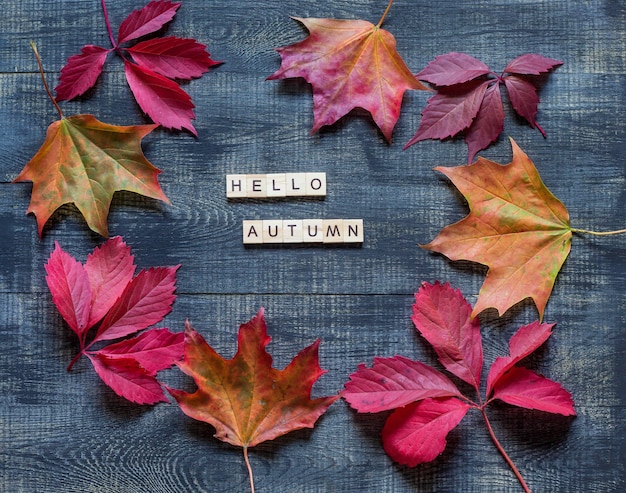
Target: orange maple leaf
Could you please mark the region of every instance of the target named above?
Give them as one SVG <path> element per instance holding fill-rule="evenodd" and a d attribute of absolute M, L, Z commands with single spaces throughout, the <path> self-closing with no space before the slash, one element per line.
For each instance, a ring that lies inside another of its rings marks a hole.
<path fill-rule="evenodd" d="M 54 212 L 63 204 L 74 203 L 91 229 L 104 237 L 108 236 L 107 218 L 113 193 L 122 190 L 134 192 L 170 203 L 156 180 L 160 171 L 147 160 L 141 149 L 141 139 L 154 129 L 157 125 L 116 126 L 101 122 L 91 115 L 68 116 L 49 125 L 45 141 L 35 155 L 26 165 L 14 182 L 33 181 L 33 187 L 30 204 L 26 213 L 35 213 L 40 237 L 45 224 Z"/>
<path fill-rule="evenodd" d="M 484 264 L 489 268 L 472 313 L 473 317 L 491 306 L 502 314 L 515 304 L 528 297 L 532 298 L 538 309 L 541 318 L 559 271 L 570 251 L 572 234 L 567 209 L 544 185 L 534 164 L 511 138 L 513 153 L 512 163 L 504 165 L 482 158 L 467 166 L 434 168 L 449 178 L 468 201 L 470 212 L 464 219 L 443 229 L 433 241 L 421 247 L 444 254 L 451 260 L 467 260 Z"/>
<path fill-rule="evenodd" d="M 302 77 L 313 86 L 314 123 L 311 133 L 315 132 L 325 125 L 331 125 L 353 109 L 359 107 L 369 112 L 387 140 L 391 142 L 391 134 L 399 116 L 404 92 L 409 89 L 429 90 L 417 80 L 396 50 L 396 42 L 392 34 L 380 28 L 392 2 L 390 2 L 385 13 L 377 25 L 361 20 L 341 20 L 322 18 L 306 18 L 292 17 L 307 28 L 310 34 L 305 40 L 278 49 L 282 61 L 280 69 L 270 76 L 267 80 Z"/>
<path fill-rule="evenodd" d="M 318 363 L 318 352 L 319 340 L 301 351 L 283 371 L 272 368 L 272 358 L 265 349 L 271 338 L 267 334 L 263 308 L 253 319 L 239 327 L 238 350 L 232 359 L 226 360 L 213 350 L 187 321 L 185 331 L 184 360 L 178 364 L 180 369 L 195 380 L 198 388 L 193 394 L 173 389 L 168 389 L 184 413 L 193 418 L 211 424 L 216 430 L 215 437 L 230 444 L 243 447 L 246 462 L 250 471 L 247 449 L 267 440 L 272 440 L 291 431 L 303 428 L 312 428 L 316 421 L 339 396 L 333 396 L 310 399 L 311 390 L 315 381 L 324 373 Z"/>

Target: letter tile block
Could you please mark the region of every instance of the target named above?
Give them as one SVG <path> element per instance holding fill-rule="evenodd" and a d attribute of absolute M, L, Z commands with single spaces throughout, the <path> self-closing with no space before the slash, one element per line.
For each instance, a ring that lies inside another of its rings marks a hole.
<path fill-rule="evenodd" d="M 344 243 L 363 243 L 364 239 L 363 223 L 363 219 L 343 219 L 343 239 Z"/>
<path fill-rule="evenodd" d="M 266 174 L 267 186 L 267 197 L 286 197 L 286 175 L 283 173 L 279 174 Z"/>
<path fill-rule="evenodd" d="M 344 243 L 343 226 L 343 219 L 324 219 L 323 222 L 323 230 L 324 242 L 325 244 L 334 243 Z"/>
<path fill-rule="evenodd" d="M 283 243 L 283 220 L 263 220 L 263 232 L 262 236 L 263 240 L 263 243 Z"/>
<path fill-rule="evenodd" d="M 303 243 L 303 229 L 302 220 L 283 220 L 282 228 L 283 234 L 283 243 Z"/>
<path fill-rule="evenodd" d="M 242 229 L 243 231 L 243 244 L 263 244 L 263 220 L 244 220 Z"/>
<path fill-rule="evenodd" d="M 266 175 L 258 174 L 247 175 L 246 186 L 246 198 L 267 198 L 267 190 Z"/>
<path fill-rule="evenodd" d="M 227 198 L 246 198 L 246 186 L 247 182 L 246 175 L 242 174 L 232 174 L 226 176 L 226 194 Z"/>
<path fill-rule="evenodd" d="M 306 196 L 326 196 L 326 173 L 306 173 Z"/>
<path fill-rule="evenodd" d="M 303 243 L 324 243 L 323 226 L 323 219 L 307 219 L 302 221 L 303 225 Z"/>

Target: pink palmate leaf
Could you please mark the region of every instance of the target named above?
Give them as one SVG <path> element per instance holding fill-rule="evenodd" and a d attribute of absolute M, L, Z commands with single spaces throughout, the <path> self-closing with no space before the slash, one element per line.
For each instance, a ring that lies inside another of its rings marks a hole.
<path fill-rule="evenodd" d="M 432 61 L 421 71 L 415 76 L 420 80 L 426 81 L 437 86 L 447 86 L 464 83 L 481 76 L 489 74 L 491 71 L 487 65 L 475 58 L 463 53 L 453 52 L 438 56 Z"/>
<path fill-rule="evenodd" d="M 112 50 L 93 45 L 86 45 L 81 48 L 81 53 L 68 58 L 66 65 L 62 69 L 60 75 L 60 82 L 55 89 L 57 101 L 70 100 L 81 95 L 94 86 L 101 73 L 108 54 Z"/>
<path fill-rule="evenodd" d="M 522 77 L 511 75 L 503 79 L 513 107 L 518 114 L 527 120 L 532 128 L 537 127 L 545 138 L 545 131 L 537 123 L 535 117 L 538 110 L 539 99 L 536 88 L 533 84 Z"/>
<path fill-rule="evenodd" d="M 453 136 L 469 127 L 478 113 L 488 86 L 489 81 L 478 83 L 469 83 L 461 88 L 446 88 L 442 89 L 428 100 L 426 108 L 422 111 L 422 118 L 417 133 L 405 144 L 405 149 L 417 142 L 428 139 L 444 139 Z"/>
<path fill-rule="evenodd" d="M 522 327 L 513 335 L 509 342 L 509 356 L 505 357 L 500 357 L 495 360 L 489 371 L 487 382 L 487 396 L 489 396 L 500 378 L 516 364 L 536 350 L 550 337 L 552 329 L 555 324 L 540 323 L 538 320 L 532 323 Z"/>
<path fill-rule="evenodd" d="M 169 78 L 187 80 L 199 77 L 211 67 L 220 63 L 212 60 L 206 50 L 206 46 L 192 39 L 172 37 L 148 39 L 138 43 L 126 50 L 133 58 L 138 65 Z"/>
<path fill-rule="evenodd" d="M 158 402 L 168 402 L 161 386 L 154 376 L 145 369 L 133 358 L 112 358 L 105 355 L 96 353 L 97 354 L 87 354 L 96 372 L 99 376 L 115 393 L 124 398 L 138 404 L 155 404 Z"/>
<path fill-rule="evenodd" d="M 175 129 L 186 129 L 197 136 L 197 132 L 190 120 L 195 118 L 194 105 L 190 96 L 173 81 L 152 71 L 125 60 L 124 62 L 126 78 L 136 100 L 143 111 L 156 123 L 165 127 Z"/>
<path fill-rule="evenodd" d="M 548 58 L 538 54 L 524 54 L 512 60 L 505 68 L 503 72 L 508 73 L 513 73 L 525 75 L 539 75 L 547 72 L 563 64 L 563 62 L 559 60 Z"/>
<path fill-rule="evenodd" d="M 162 320 L 171 310 L 176 296 L 174 295 L 177 269 L 181 266 L 159 267 L 143 270 L 128 284 L 120 297 L 104 318 L 93 341 L 110 340 L 125 336 L 142 330 Z"/>
<path fill-rule="evenodd" d="M 514 367 L 497 380 L 493 392 L 492 398 L 501 400 L 509 404 L 525 408 L 560 414 L 567 416 L 576 414 L 573 405 L 571 394 L 558 383 L 539 375 L 532 371 L 521 367 Z"/>
<path fill-rule="evenodd" d="M 389 358 L 375 358 L 371 368 L 360 365 L 357 371 L 351 375 L 341 394 L 352 407 L 360 412 L 377 412 L 397 408 L 428 397 L 437 397 L 460 396 L 458 389 L 446 376 L 428 365 L 399 356 Z"/>
<path fill-rule="evenodd" d="M 398 463 L 412 467 L 435 459 L 445 448 L 447 435 L 463 418 L 471 406 L 455 398 L 445 399 L 426 399 L 398 409 L 388 418 L 382 432 L 383 446 L 388 455 Z"/>
<path fill-rule="evenodd" d="M 420 334 L 433 346 L 441 363 L 448 371 L 474 387 L 478 393 L 479 389 L 483 362 L 483 355 L 479 320 L 471 315 L 472 307 L 464 298 L 461 292 L 452 288 L 449 283 L 441 284 L 437 281 L 435 284 L 423 283 L 415 297 L 413 308 L 412 320 Z"/>
<path fill-rule="evenodd" d="M 481 150 L 486 148 L 492 143 L 496 141 L 504 128 L 504 111 L 501 96 L 500 86 L 497 82 L 487 88 L 479 111 L 471 126 L 465 132 L 465 138 L 468 148 L 468 163 L 472 162 L 476 154 Z"/>
<path fill-rule="evenodd" d="M 164 328 L 148 330 L 133 338 L 123 340 L 105 347 L 96 353 L 106 356 L 110 359 L 131 358 L 137 361 L 142 368 L 152 375 L 171 366 L 178 361 L 182 359 L 184 350 L 184 332 L 174 333 Z"/>
<path fill-rule="evenodd" d="M 154 33 L 160 29 L 173 19 L 181 3 L 174 3 L 167 0 L 162 1 L 158 0 L 153 0 L 145 6 L 130 13 L 124 21 L 120 24 L 118 32 L 118 44 L 137 39 L 143 36 Z"/>
<path fill-rule="evenodd" d="M 82 264 L 61 249 L 60 245 L 55 241 L 55 248 L 51 254 L 45 266 L 47 283 L 55 305 L 63 318 L 68 324 L 72 331 L 82 338 L 90 327 L 88 323 L 91 306 L 92 294 L 89 279 Z"/>
<path fill-rule="evenodd" d="M 90 327 L 99 322 L 115 303 L 135 274 L 134 258 L 131 254 L 129 248 L 120 236 L 111 239 L 95 249 L 87 258 L 84 268 L 89 280 L 92 293 L 91 309 L 89 320 Z"/>

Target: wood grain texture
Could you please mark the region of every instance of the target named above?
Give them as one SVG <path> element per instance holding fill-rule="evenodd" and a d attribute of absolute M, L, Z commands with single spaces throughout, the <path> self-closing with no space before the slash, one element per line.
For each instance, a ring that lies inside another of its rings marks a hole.
<path fill-rule="evenodd" d="M 164 172 L 159 177 L 171 207 L 127 192 L 115 194 L 109 220 L 111 234 L 124 236 L 140 267 L 178 264 L 178 298 L 164 325 L 181 331 L 187 318 L 225 356 L 234 354 L 237 326 L 265 306 L 275 365 L 283 368 L 298 351 L 319 337 L 321 366 L 328 371 L 313 388 L 316 396 L 336 393 L 361 361 L 370 364 L 373 357 L 400 354 L 436 365 L 435 353 L 417 336 L 410 322 L 411 304 L 421 281 L 448 280 L 474 302 L 486 270 L 466 262 L 453 263 L 418 248 L 468 211 L 451 183 L 430 169 L 466 163 L 467 149 L 462 139 L 421 142 L 403 152 L 402 147 L 416 131 L 428 93 L 413 91 L 405 95 L 402 114 L 389 146 L 366 114 L 356 110 L 331 127 L 309 136 L 313 121 L 311 88 L 301 80 L 264 81 L 281 63 L 275 48 L 301 40 L 307 33 L 288 16 L 379 19 L 386 1 L 184 1 L 167 33 L 193 37 L 206 44 L 213 58 L 226 63 L 184 86 L 195 100 L 199 138 L 157 129 L 144 140 L 145 155 Z M 85 359 L 68 374 L 64 369 L 79 347 L 58 314 L 47 291 L 43 266 L 56 241 L 81 261 L 103 239 L 92 233 L 72 205 L 59 209 L 38 239 L 34 217 L 25 216 L 32 185 L 10 183 L 42 143 L 47 126 L 58 117 L 43 90 L 28 41 L 36 41 L 52 86 L 65 60 L 87 43 L 109 45 L 98 0 L 7 0 L 0 12 L 0 399 L 0 493 L 165 493 L 249 491 L 241 451 L 213 439 L 211 427 L 185 417 L 173 403 L 146 408 L 127 403 L 105 388 Z M 621 1 L 499 0 L 421 2 L 396 0 L 383 26 L 395 35 L 400 53 L 415 73 L 438 54 L 461 50 L 499 70 L 520 53 L 535 52 L 565 61 L 541 86 L 538 120 L 548 134 L 546 140 L 506 108 L 505 130 L 498 142 L 480 155 L 505 163 L 511 160 L 510 135 L 534 161 L 546 185 L 568 207 L 573 227 L 602 230 L 625 228 L 626 204 L 626 7 Z M 497 434 L 535 492 L 619 492 L 626 488 L 626 377 L 626 237 L 596 238 L 576 236 L 545 313 L 545 320 L 558 322 L 553 337 L 526 364 L 571 390 L 579 416 L 572 419 L 498 405 L 490 411 Z M 432 463 L 411 469 L 393 464 L 379 445 L 385 415 L 357 415 L 342 401 L 332 406 L 314 430 L 295 432 L 250 451 L 259 493 L 446 492 L 472 493 L 521 491 L 518 484 L 490 441 L 479 415 L 471 413 L 449 437 L 446 451 Z M 363 218 L 366 232 L 363 246 L 243 246 L 240 236 L 243 219 L 311 218 Z M 223 190 L 226 174 L 282 172 L 326 172 L 326 198 L 228 201 Z M 119 59 L 111 56 L 96 88 L 77 101 L 62 103 L 65 114 L 92 113 L 104 122 L 127 125 L 147 122 L 130 95 Z M 498 319 L 490 311 L 481 315 L 486 363 L 506 352 L 508 340 L 518 327 L 537 318 L 536 309 L 526 301 Z M 145 0 L 108 1 L 107 6 L 114 26 Z M 188 379 L 174 369 L 163 376 L 170 386 L 190 386 Z"/>

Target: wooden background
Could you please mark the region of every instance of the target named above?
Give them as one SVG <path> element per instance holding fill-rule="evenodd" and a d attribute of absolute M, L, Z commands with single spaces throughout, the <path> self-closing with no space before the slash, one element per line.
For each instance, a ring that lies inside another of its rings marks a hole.
<path fill-rule="evenodd" d="M 300 349 L 321 337 L 320 364 L 328 371 L 313 388 L 316 396 L 336 393 L 361 361 L 370 364 L 374 356 L 405 355 L 438 366 L 432 350 L 416 334 L 409 319 L 413 295 L 423 281 L 448 280 L 474 302 L 486 270 L 468 263 L 453 263 L 418 248 L 468 211 L 452 186 L 431 168 L 463 164 L 468 154 L 463 139 L 425 142 L 401 151 L 418 126 L 428 93 L 407 92 L 392 144 L 388 145 L 367 115 L 357 111 L 313 136 L 311 88 L 301 80 L 264 81 L 281 63 L 274 48 L 302 40 L 307 33 L 288 16 L 379 19 L 386 6 L 385 0 L 286 0 L 224 1 L 185 0 L 168 34 L 198 38 L 223 65 L 185 86 L 196 104 L 198 137 L 158 129 L 144 140 L 145 154 L 163 172 L 159 180 L 172 203 L 170 207 L 130 193 L 116 193 L 109 218 L 110 234 L 124 236 L 140 267 L 179 264 L 177 300 L 164 325 L 182 331 L 186 317 L 226 357 L 235 353 L 237 327 L 265 306 L 275 365 L 282 369 Z M 0 12 L 0 491 L 11 493 L 127 493 L 244 492 L 250 489 L 240 450 L 213 439 L 211 426 L 187 418 L 173 403 L 147 408 L 127 403 L 104 386 L 85 359 L 68 374 L 64 369 L 79 347 L 51 302 L 43 266 L 56 242 L 80 260 L 104 240 L 91 232 L 73 207 L 60 208 L 38 239 L 34 216 L 25 216 L 32 185 L 10 183 L 42 143 L 47 126 L 58 117 L 43 89 L 29 41 L 37 42 L 52 87 L 65 60 L 87 43 L 109 46 L 99 0 L 6 0 Z M 568 207 L 573 227 L 604 230 L 626 227 L 626 4 L 621 0 L 478 0 L 474 2 L 397 0 L 383 26 L 396 36 L 399 52 L 416 73 L 438 54 L 462 50 L 498 70 L 522 53 L 535 52 L 564 61 L 543 86 L 538 120 L 549 136 L 545 139 L 506 108 L 505 131 L 498 142 L 480 155 L 506 164 L 512 158 L 507 136 L 512 136 L 536 164 L 546 184 Z M 490 410 L 496 433 L 532 488 L 536 492 L 623 492 L 625 480 L 626 237 L 576 237 L 547 307 L 544 320 L 558 323 L 552 338 L 526 365 L 560 382 L 573 393 L 578 416 L 572 419 L 501 405 Z M 447 449 L 435 462 L 412 469 L 396 465 L 385 455 L 378 438 L 387 414 L 357 415 L 342 400 L 331 407 L 314 430 L 294 432 L 250 451 L 259 492 L 517 492 L 520 486 L 490 441 L 479 414 L 471 412 L 449 436 Z M 244 248 L 240 237 L 243 218 L 364 218 L 366 239 L 362 247 L 284 247 Z M 298 199 L 275 202 L 227 202 L 223 187 L 226 173 L 267 173 L 289 171 L 326 171 L 329 191 L 324 201 Z M 121 60 L 112 57 L 96 87 L 83 99 L 62 105 L 66 114 L 91 113 L 110 124 L 146 123 L 124 82 Z M 523 302 L 498 319 L 491 311 L 481 315 L 486 366 L 507 350 L 508 340 L 519 326 L 537 319 L 535 306 Z M 113 26 L 145 0 L 108 1 Z M 170 385 L 191 385 L 176 368 L 163 375 Z"/>

